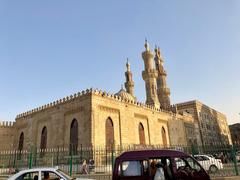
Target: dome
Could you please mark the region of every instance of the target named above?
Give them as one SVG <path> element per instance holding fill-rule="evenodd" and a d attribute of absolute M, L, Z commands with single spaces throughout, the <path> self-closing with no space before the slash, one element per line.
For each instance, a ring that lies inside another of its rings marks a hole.
<path fill-rule="evenodd" d="M 122 88 L 119 92 L 115 94 L 115 95 L 119 96 L 124 99 L 130 100 L 131 101 L 135 101 L 135 99 L 132 95 L 127 92 Z"/>

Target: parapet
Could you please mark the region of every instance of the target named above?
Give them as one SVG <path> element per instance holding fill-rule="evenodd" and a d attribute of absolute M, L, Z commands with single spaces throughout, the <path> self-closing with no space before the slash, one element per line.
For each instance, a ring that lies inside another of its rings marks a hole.
<path fill-rule="evenodd" d="M 167 111 L 162 109 L 151 106 L 141 102 L 138 102 L 134 100 L 125 99 L 115 94 L 109 93 L 105 91 L 90 88 L 84 91 L 78 92 L 71 95 L 55 101 L 42 106 L 38 107 L 26 112 L 20 114 L 16 116 L 16 119 L 25 117 L 38 112 L 55 107 L 56 106 L 72 101 L 80 97 L 81 97 L 92 94 L 106 98 L 114 99 L 115 100 L 120 102 L 124 102 L 130 104 L 144 108 L 154 111 L 161 112 L 163 112 L 172 114 L 172 112 L 171 111 Z"/>
<path fill-rule="evenodd" d="M 59 105 L 64 104 L 71 101 L 75 100 L 77 98 L 87 95 L 91 94 L 93 90 L 91 89 L 93 88 L 89 89 L 88 89 L 85 91 L 78 92 L 71 95 L 58 100 L 52 102 L 39 107 L 35 108 L 31 110 L 20 114 L 16 116 L 16 119 L 25 117 L 30 115 L 34 113 L 35 113 L 48 109 L 55 107 Z"/>
<path fill-rule="evenodd" d="M 10 127 L 13 127 L 15 123 L 16 122 L 8 121 L 0 121 L 0 128 L 3 127 L 8 127 L 6 128 Z"/>

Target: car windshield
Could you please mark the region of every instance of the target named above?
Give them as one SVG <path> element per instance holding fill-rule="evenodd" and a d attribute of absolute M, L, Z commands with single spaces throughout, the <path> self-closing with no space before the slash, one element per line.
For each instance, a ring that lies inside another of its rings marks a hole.
<path fill-rule="evenodd" d="M 58 169 L 57 172 L 58 172 L 62 175 L 69 180 L 73 180 L 75 178 L 72 178 L 72 177 L 68 175 L 64 172 L 62 170 Z"/>

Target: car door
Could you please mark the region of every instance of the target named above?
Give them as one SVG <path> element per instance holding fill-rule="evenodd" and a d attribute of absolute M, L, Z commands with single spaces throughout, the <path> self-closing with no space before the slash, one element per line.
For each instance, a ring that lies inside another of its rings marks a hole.
<path fill-rule="evenodd" d="M 206 171 L 209 170 L 209 162 L 210 164 L 209 159 L 205 158 L 205 156 L 196 156 L 195 158 Z"/>
<path fill-rule="evenodd" d="M 53 180 L 58 180 L 62 179 L 66 180 L 67 179 L 62 178 L 62 176 L 55 172 L 51 171 L 41 171 L 41 177 L 40 175 L 41 179 L 42 180 L 48 179 Z"/>

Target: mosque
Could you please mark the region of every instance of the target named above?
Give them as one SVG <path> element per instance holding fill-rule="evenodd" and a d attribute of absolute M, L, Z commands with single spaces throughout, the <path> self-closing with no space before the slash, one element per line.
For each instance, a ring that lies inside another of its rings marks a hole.
<path fill-rule="evenodd" d="M 163 59 L 159 48 L 155 48 L 155 52 L 152 52 L 147 40 L 144 45 L 145 49 L 142 53 L 142 57 L 144 64 L 144 69 L 142 72 L 142 77 L 145 82 L 146 98 L 146 103 L 138 102 L 134 92 L 134 83 L 129 61 L 126 64 L 125 78 L 126 77 L 125 87 L 115 94 L 108 93 L 104 91 L 96 89 L 88 89 L 33 109 L 18 115 L 17 116 L 14 123 L 1 123 L 0 128 L 0 150 L 9 149 L 23 150 L 32 147 L 43 149 L 61 147 L 70 147 L 76 150 L 79 146 L 90 147 L 105 147 L 135 145 L 135 146 L 144 145 L 159 145 L 165 147 L 169 146 L 182 145 L 189 146 L 193 144 L 200 145 L 206 144 L 203 138 L 204 129 L 202 126 L 202 121 L 195 115 L 199 113 L 192 105 L 184 104 L 175 105 L 171 105 L 170 98 L 170 89 L 168 88 L 166 80 L 167 74 L 163 66 Z M 217 129 L 219 136 L 223 134 L 227 143 L 231 143 L 230 134 L 228 129 L 224 134 L 219 124 Z M 228 123 L 225 118 L 224 122 Z"/>

